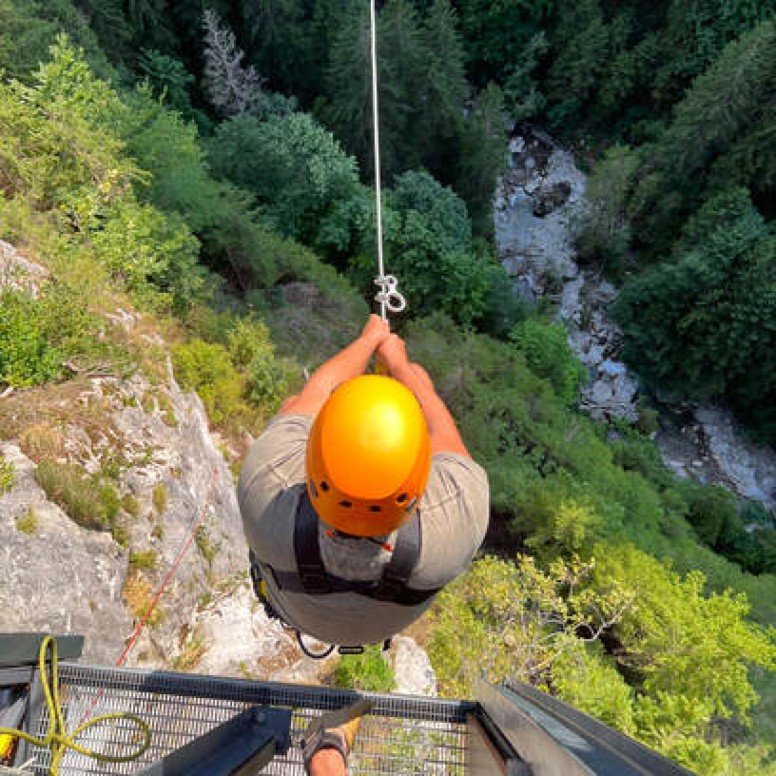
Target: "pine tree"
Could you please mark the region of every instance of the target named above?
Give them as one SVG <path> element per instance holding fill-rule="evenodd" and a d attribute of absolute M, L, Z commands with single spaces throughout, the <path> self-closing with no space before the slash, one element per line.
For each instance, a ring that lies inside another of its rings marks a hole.
<path fill-rule="evenodd" d="M 305 3 L 300 0 L 241 0 L 240 7 L 241 26 L 249 59 L 268 80 L 271 89 L 286 94 L 297 94 L 304 86 L 311 65 L 307 28 L 305 24 Z"/>
<path fill-rule="evenodd" d="M 456 27 L 456 16 L 448 0 L 434 0 L 422 27 L 424 55 L 427 61 L 426 72 L 427 88 L 423 102 L 423 119 L 420 131 L 424 137 L 423 163 L 439 179 L 446 183 L 451 182 L 451 171 L 457 150 L 457 142 L 460 135 L 466 90 L 464 54 L 462 41 Z"/>
<path fill-rule="evenodd" d="M 462 133 L 460 163 L 455 189 L 467 204 L 475 232 L 479 234 L 492 234 L 492 206 L 497 177 L 506 165 L 506 129 L 503 113 L 503 94 L 495 84 L 491 83 L 478 97 L 468 116 Z"/>
<path fill-rule="evenodd" d="M 351 7 L 342 17 L 340 28 L 332 42 L 329 65 L 325 77 L 326 90 L 328 101 L 320 112 L 322 118 L 349 152 L 357 158 L 361 169 L 368 179 L 373 175 L 374 168 L 371 159 L 372 135 L 371 82 L 369 59 L 370 45 L 368 8 L 363 5 Z"/>

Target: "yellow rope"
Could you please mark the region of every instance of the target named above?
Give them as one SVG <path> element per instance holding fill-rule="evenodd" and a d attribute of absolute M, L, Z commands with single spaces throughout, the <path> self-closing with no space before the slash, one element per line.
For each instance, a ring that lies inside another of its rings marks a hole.
<path fill-rule="evenodd" d="M 149 748 L 151 740 L 151 731 L 149 725 L 138 716 L 124 712 L 112 713 L 99 716 L 80 724 L 69 735 L 66 729 L 59 692 L 58 657 L 56 640 L 50 636 L 46 636 L 41 645 L 39 655 L 39 670 L 49 716 L 49 726 L 45 738 L 37 738 L 23 731 L 0 727 L 0 736 L 4 735 L 22 739 L 33 745 L 51 750 L 52 758 L 49 772 L 51 776 L 58 776 L 60 763 L 67 750 L 70 749 L 101 762 L 123 763 L 132 761 L 140 757 Z M 144 740 L 137 750 L 129 754 L 121 756 L 108 755 L 91 750 L 77 743 L 75 739 L 90 727 L 106 721 L 125 719 L 135 724 L 143 736 Z M 50 668 L 50 677 L 47 670 L 46 655 L 51 651 Z"/>

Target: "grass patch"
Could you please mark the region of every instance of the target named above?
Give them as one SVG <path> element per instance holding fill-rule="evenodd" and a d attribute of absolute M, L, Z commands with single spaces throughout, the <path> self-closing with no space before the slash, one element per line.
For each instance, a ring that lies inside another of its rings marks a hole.
<path fill-rule="evenodd" d="M 37 532 L 38 524 L 36 512 L 32 506 L 30 506 L 25 513 L 16 518 L 15 524 L 18 531 L 29 535 L 33 535 Z"/>
<path fill-rule="evenodd" d="M 75 464 L 62 464 L 44 459 L 38 466 L 35 473 L 35 479 L 45 492 L 49 499 L 59 505 L 74 522 L 85 528 L 99 530 L 109 530 L 113 527 L 115 519 L 120 507 L 118 494 L 113 484 L 98 476 L 91 476 L 81 467 Z"/>
<path fill-rule="evenodd" d="M 186 641 L 179 655 L 175 657 L 172 663 L 172 669 L 180 671 L 190 671 L 196 667 L 206 652 L 206 648 L 204 640 L 202 636 L 195 632 L 187 637 Z"/>
<path fill-rule="evenodd" d="M 378 645 L 365 646 L 364 654 L 358 655 L 345 655 L 341 657 L 334 671 L 334 679 L 337 686 L 345 688 L 376 692 L 390 692 L 395 685 L 395 679 L 392 669 L 383 655 L 382 648 Z"/>
<path fill-rule="evenodd" d="M 131 571 L 140 570 L 152 570 L 156 568 L 158 560 L 158 555 L 153 549 L 146 551 L 131 551 L 129 557 L 129 565 Z"/>
<path fill-rule="evenodd" d="M 208 564 L 209 568 L 212 568 L 212 564 L 221 547 L 214 541 L 205 527 L 203 526 L 197 532 L 195 540 L 199 551 Z"/>
<path fill-rule="evenodd" d="M 167 506 L 168 500 L 166 487 L 163 483 L 159 483 L 154 488 L 152 494 L 152 502 L 156 511 L 159 515 L 163 514 Z"/>
<path fill-rule="evenodd" d="M 47 423 L 38 423 L 26 429 L 20 434 L 19 441 L 20 447 L 26 456 L 36 463 L 46 459 L 57 459 L 65 453 L 64 438 L 61 432 Z"/>
<path fill-rule="evenodd" d="M 145 615 L 150 605 L 154 591 L 150 582 L 137 571 L 130 569 L 125 581 L 122 591 L 122 596 L 133 617 L 137 620 L 141 620 Z M 162 623 L 166 617 L 163 610 L 158 604 L 151 613 L 147 621 L 148 625 L 153 627 Z"/>
<path fill-rule="evenodd" d="M 121 508 L 133 518 L 137 518 L 140 511 L 140 505 L 138 499 L 131 494 L 125 494 L 121 500 Z"/>
<path fill-rule="evenodd" d="M 0 457 L 0 494 L 8 492 L 12 489 L 15 483 L 16 479 L 15 469 L 12 463 Z"/>

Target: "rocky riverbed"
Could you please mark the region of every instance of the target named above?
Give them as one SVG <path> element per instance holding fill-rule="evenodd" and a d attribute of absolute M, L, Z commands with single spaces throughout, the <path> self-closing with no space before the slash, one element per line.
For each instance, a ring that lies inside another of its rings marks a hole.
<path fill-rule="evenodd" d="M 632 422 L 638 419 L 641 396 L 639 381 L 621 359 L 622 334 L 607 312 L 618 291 L 596 271 L 577 265 L 573 234 L 588 207 L 585 200 L 586 176 L 577 166 L 573 155 L 540 130 L 524 127 L 509 141 L 509 170 L 500 180 L 494 204 L 495 238 L 500 259 L 522 296 L 533 302 L 544 296 L 556 304 L 559 318 L 568 325 L 570 345 L 587 369 L 590 377 L 581 394 L 579 406 L 597 420 L 625 419 Z M 703 482 L 720 482 L 742 497 L 758 500 L 771 510 L 776 510 L 776 453 L 752 443 L 727 409 L 718 405 L 687 405 L 662 408 L 656 440 L 665 464 L 681 476 L 689 476 Z"/>

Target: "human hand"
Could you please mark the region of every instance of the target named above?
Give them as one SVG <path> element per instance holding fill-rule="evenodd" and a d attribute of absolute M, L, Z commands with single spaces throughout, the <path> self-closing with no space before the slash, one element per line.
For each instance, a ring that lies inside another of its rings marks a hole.
<path fill-rule="evenodd" d="M 397 334 L 391 334 L 381 343 L 376 352 L 377 358 L 388 370 L 393 376 L 397 376 L 398 372 L 409 366 L 405 343 Z"/>
<path fill-rule="evenodd" d="M 382 345 L 382 344 L 391 334 L 389 324 L 379 316 L 371 314 L 368 319 L 360 336 L 361 339 L 368 343 L 373 351 Z"/>

